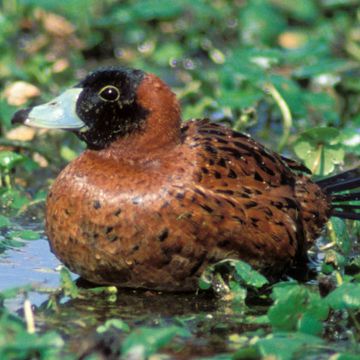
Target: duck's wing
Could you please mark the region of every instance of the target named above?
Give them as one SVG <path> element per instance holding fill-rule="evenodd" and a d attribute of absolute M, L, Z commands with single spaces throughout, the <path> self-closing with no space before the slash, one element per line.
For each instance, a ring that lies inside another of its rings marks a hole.
<path fill-rule="evenodd" d="M 232 130 L 223 126 L 211 123 L 205 119 L 186 123 L 183 127 L 184 142 L 197 153 L 196 171 L 194 175 L 193 195 L 192 203 L 199 206 L 203 211 L 207 212 L 212 216 L 222 217 L 222 221 L 215 225 L 223 228 L 223 232 L 230 230 L 233 241 L 237 242 L 238 248 L 245 249 L 250 252 L 252 257 L 262 258 L 265 254 L 271 261 L 283 261 L 287 257 L 291 259 L 304 253 L 305 243 L 305 231 L 301 216 L 301 205 L 296 197 L 295 190 L 297 179 L 297 175 L 281 156 L 267 149 L 249 136 Z M 294 163 L 289 164 L 298 169 L 298 165 Z"/>
<path fill-rule="evenodd" d="M 294 187 L 296 180 L 296 174 L 291 170 L 293 169 L 306 171 L 306 168 L 294 161 L 283 157 L 276 153 L 269 150 L 246 134 L 237 132 L 224 126 L 209 122 L 208 120 L 199 120 L 186 123 L 182 129 L 184 136 L 184 140 L 190 148 L 197 149 L 198 156 L 201 160 L 201 178 L 198 182 L 206 181 L 209 187 L 216 186 L 240 188 L 249 185 L 254 189 L 265 190 L 274 190 L 279 187 L 283 190 L 288 190 Z"/>

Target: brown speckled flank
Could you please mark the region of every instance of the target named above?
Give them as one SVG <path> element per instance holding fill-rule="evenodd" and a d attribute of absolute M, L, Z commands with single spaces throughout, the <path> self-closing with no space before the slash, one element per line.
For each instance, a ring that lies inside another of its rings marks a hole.
<path fill-rule="evenodd" d="M 53 184 L 47 200 L 46 229 L 52 250 L 65 265 L 86 279 L 99 284 L 111 284 L 126 287 L 166 290 L 196 290 L 198 277 L 208 264 L 227 258 L 242 259 L 266 273 L 278 273 L 302 257 L 318 235 L 331 214 L 332 208 L 332 196 L 302 173 L 306 168 L 269 150 L 248 136 L 205 120 L 194 120 L 181 124 L 180 109 L 175 96 L 163 82 L 153 75 L 145 74 L 136 88 L 136 105 L 144 118 L 134 129 L 116 138 L 102 148 L 88 149 L 64 169 Z"/>

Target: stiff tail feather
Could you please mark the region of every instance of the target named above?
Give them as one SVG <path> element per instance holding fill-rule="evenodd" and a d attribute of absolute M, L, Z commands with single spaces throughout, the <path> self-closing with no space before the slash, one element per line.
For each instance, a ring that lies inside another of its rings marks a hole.
<path fill-rule="evenodd" d="M 354 204 L 355 201 L 360 201 L 360 191 L 360 167 L 358 167 L 339 174 L 320 180 L 316 182 L 331 199 L 331 215 L 334 216 L 346 219 L 356 220 L 360 220 L 360 203 Z M 347 193 L 341 193 L 345 191 Z"/>

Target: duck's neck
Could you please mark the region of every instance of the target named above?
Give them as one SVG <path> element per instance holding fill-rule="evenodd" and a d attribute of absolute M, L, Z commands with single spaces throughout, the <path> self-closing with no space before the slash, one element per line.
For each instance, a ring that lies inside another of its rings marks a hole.
<path fill-rule="evenodd" d="M 137 132 L 120 138 L 113 142 L 106 148 L 101 151 L 104 156 L 113 156 L 131 159 L 141 158 L 150 156 L 158 151 L 163 151 L 179 144 L 181 140 L 180 125 L 181 127 L 181 115 L 180 106 L 176 98 L 167 85 L 154 75 L 148 74 L 144 79 L 139 86 L 137 93 L 137 102 L 145 109 L 149 111 L 144 128 Z"/>

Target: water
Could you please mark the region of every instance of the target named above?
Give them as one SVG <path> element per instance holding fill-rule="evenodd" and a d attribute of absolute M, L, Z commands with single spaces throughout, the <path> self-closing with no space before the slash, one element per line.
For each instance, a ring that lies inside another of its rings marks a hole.
<path fill-rule="evenodd" d="M 58 287 L 59 283 L 59 267 L 60 263 L 50 251 L 48 242 L 45 237 L 38 240 L 25 241 L 23 247 L 17 248 L 11 248 L 5 251 L 0 257 L 0 292 L 6 290 L 14 288 L 20 288 L 30 284 L 38 289 L 43 288 L 49 289 Z M 22 308 L 24 299 L 24 294 L 20 294 L 14 298 L 6 300 L 5 304 L 11 311 L 16 311 Z M 27 295 L 31 303 L 38 306 L 46 300 L 48 295 L 35 291 L 31 291 Z"/>
<path fill-rule="evenodd" d="M 25 246 L 21 248 L 11 249 L 7 250 L 0 258 L 0 291 L 13 287 L 20 287 L 29 284 L 29 283 L 41 285 L 45 287 L 57 287 L 59 280 L 58 272 L 56 269 L 60 263 L 50 251 L 48 243 L 46 239 L 41 239 L 39 240 L 29 241 L 25 242 Z"/>

